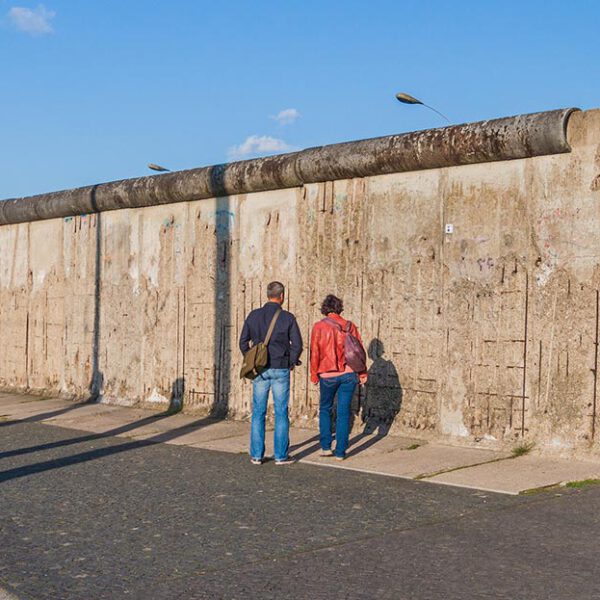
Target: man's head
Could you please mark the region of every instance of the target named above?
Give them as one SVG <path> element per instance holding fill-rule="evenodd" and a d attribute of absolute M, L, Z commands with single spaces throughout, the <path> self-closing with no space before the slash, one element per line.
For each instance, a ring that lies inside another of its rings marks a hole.
<path fill-rule="evenodd" d="M 282 304 L 284 300 L 285 294 L 285 288 L 283 284 L 274 280 L 273 282 L 269 283 L 267 287 L 267 298 L 272 302 L 276 302 Z"/>

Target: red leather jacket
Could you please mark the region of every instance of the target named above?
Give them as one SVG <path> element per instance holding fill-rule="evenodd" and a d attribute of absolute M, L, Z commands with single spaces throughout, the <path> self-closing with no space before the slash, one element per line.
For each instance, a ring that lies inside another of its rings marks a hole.
<path fill-rule="evenodd" d="M 313 327 L 311 336 L 310 351 L 310 374 L 312 383 L 318 383 L 320 373 L 336 371 L 342 372 L 346 367 L 344 352 L 344 336 L 332 325 L 322 321 L 318 321 Z M 346 326 L 347 321 L 339 315 L 331 312 L 328 317 L 338 322 L 342 327 Z M 355 325 L 352 323 L 350 333 L 356 337 L 362 342 L 360 335 Z M 359 374 L 360 384 L 365 383 L 367 376 L 367 372 Z"/>

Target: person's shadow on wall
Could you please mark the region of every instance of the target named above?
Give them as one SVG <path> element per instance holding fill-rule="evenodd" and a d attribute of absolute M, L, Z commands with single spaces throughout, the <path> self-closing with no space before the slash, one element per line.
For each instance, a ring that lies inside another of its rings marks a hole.
<path fill-rule="evenodd" d="M 397 371 L 392 361 L 384 358 L 385 350 L 383 342 L 375 337 L 370 343 L 368 349 L 368 356 L 373 361 L 368 371 L 368 379 L 365 386 L 365 396 L 362 406 L 362 419 L 364 423 L 364 434 L 370 435 L 376 432 L 378 436 L 386 436 L 389 432 L 390 428 L 401 408 L 403 392 Z"/>
<path fill-rule="evenodd" d="M 352 411 L 352 416 L 360 417 L 364 425 L 363 431 L 350 440 L 350 449 L 348 457 L 358 454 L 375 444 L 389 433 L 391 427 L 401 408 L 403 392 L 397 370 L 392 361 L 384 358 L 385 351 L 383 343 L 376 338 L 370 342 L 367 352 L 372 363 L 368 371 L 368 379 L 363 393 L 358 394 L 358 406 Z M 360 443 L 364 438 L 369 438 L 365 441 Z"/>

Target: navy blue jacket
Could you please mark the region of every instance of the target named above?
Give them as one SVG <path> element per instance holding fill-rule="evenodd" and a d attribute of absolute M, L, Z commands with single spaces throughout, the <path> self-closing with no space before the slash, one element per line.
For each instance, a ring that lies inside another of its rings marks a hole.
<path fill-rule="evenodd" d="M 295 316 L 290 312 L 282 310 L 274 329 L 268 348 L 268 363 L 267 368 L 292 368 L 299 363 L 299 358 L 303 349 L 302 337 Z M 271 321 L 275 313 L 281 306 L 275 302 L 267 302 L 263 307 L 251 311 L 244 323 L 239 344 L 241 352 L 246 353 L 252 345 L 264 341 Z"/>

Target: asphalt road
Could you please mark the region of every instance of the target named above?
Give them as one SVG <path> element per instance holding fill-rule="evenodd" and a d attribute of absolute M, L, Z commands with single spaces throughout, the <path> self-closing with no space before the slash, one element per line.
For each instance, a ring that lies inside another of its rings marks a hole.
<path fill-rule="evenodd" d="M 0 422 L 0 587 L 22 599 L 84 600 L 133 598 L 157 600 L 184 599 L 455 599 L 474 598 L 583 599 L 600 598 L 600 579 L 596 569 L 600 532 L 600 487 L 513 497 L 301 464 L 250 466 L 247 457 L 180 446 L 129 441 L 33 423 Z"/>

